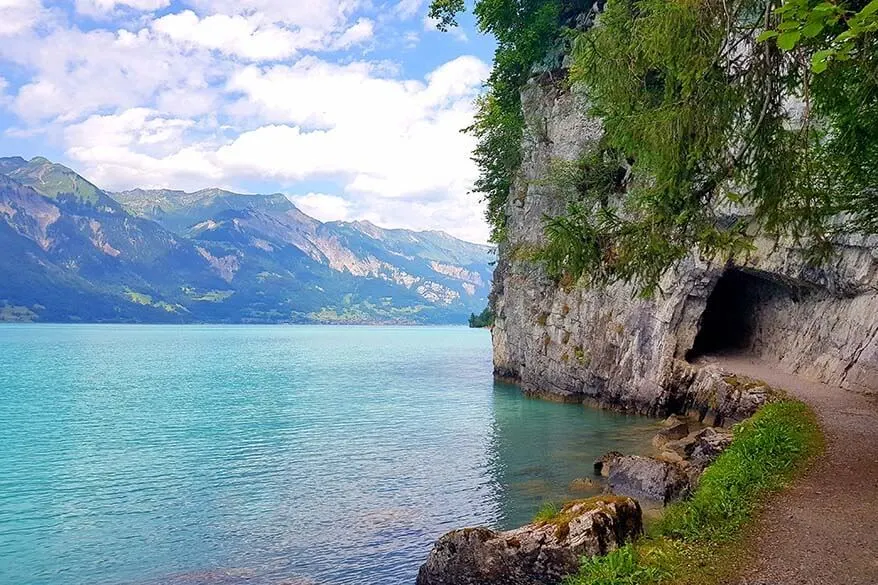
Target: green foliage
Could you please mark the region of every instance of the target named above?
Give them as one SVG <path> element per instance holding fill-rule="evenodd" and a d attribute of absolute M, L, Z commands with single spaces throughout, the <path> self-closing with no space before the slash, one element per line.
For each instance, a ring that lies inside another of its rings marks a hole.
<path fill-rule="evenodd" d="M 438 30 L 445 32 L 457 26 L 457 14 L 465 10 L 464 0 L 434 0 L 431 5 L 429 13 L 429 18 L 436 20 L 436 25 Z"/>
<path fill-rule="evenodd" d="M 820 429 L 812 412 L 805 404 L 795 401 L 782 401 L 765 406 L 753 417 L 737 426 L 732 444 L 704 473 L 694 496 L 689 500 L 671 507 L 660 522 L 660 530 L 663 535 L 688 541 L 722 541 L 734 537 L 750 518 L 765 496 L 783 487 L 797 469 L 821 449 Z"/>
<path fill-rule="evenodd" d="M 822 215 L 813 221 L 814 231 L 827 229 L 826 217 L 841 217 L 844 221 L 837 221 L 837 230 L 849 229 L 870 233 L 878 232 L 878 0 L 853 0 L 835 3 L 818 0 L 786 0 L 774 13 L 772 28 L 767 28 L 758 38 L 765 44 L 774 43 L 787 54 L 799 75 L 797 88 L 807 104 L 805 128 L 813 128 L 810 150 L 803 158 L 802 173 L 822 193 L 811 196 L 816 200 L 822 195 Z"/>
<path fill-rule="evenodd" d="M 470 328 L 481 328 L 493 326 L 495 316 L 490 307 L 487 307 L 478 315 L 471 313 L 468 322 Z"/>
<path fill-rule="evenodd" d="M 482 196 L 487 205 L 486 216 L 492 228 L 492 240 L 497 242 L 505 240 L 505 206 L 516 173 L 521 163 L 521 144 L 524 126 L 524 118 L 521 110 L 520 91 L 536 66 L 549 72 L 559 66 L 565 30 L 563 24 L 570 16 L 589 8 L 596 0 L 476 0 L 473 10 L 480 31 L 495 36 L 497 43 L 493 69 L 487 81 L 487 92 L 477 101 L 477 111 L 473 125 L 464 130 L 478 139 L 473 158 L 481 171 L 473 190 Z M 441 31 L 457 25 L 457 15 L 465 9 L 463 0 L 433 0 L 429 13 Z"/>
<path fill-rule="evenodd" d="M 611 552 L 607 556 L 588 557 L 584 558 L 579 572 L 576 576 L 567 579 L 564 585 L 647 585 L 660 583 L 670 575 L 663 567 L 650 564 L 642 559 L 643 552 L 630 544 Z"/>
<path fill-rule="evenodd" d="M 874 36 L 878 29 L 878 0 L 872 0 L 860 8 L 861 2 L 837 3 L 820 0 L 787 0 L 773 12 L 781 18 L 775 29 L 767 29 L 757 38 L 761 43 L 774 38 L 778 47 L 785 51 L 791 51 L 798 47 L 816 46 L 818 50 L 812 52 L 810 60 L 812 71 L 817 74 L 824 72 L 832 62 L 842 62 L 861 58 L 863 51 L 874 50 Z"/>
<path fill-rule="evenodd" d="M 628 177 L 623 190 L 607 201 L 608 184 L 603 169 L 583 167 L 580 182 L 587 187 L 576 197 L 564 216 L 547 219 L 548 250 L 545 257 L 550 274 L 564 273 L 575 279 L 585 274 L 591 282 L 634 281 L 648 295 L 656 289 L 662 274 L 694 250 L 708 258 L 725 259 L 750 250 L 754 229 L 797 239 L 818 259 L 824 256 L 835 234 L 852 230 L 877 231 L 878 219 L 878 50 L 852 50 L 844 63 L 813 79 L 809 55 L 781 51 L 789 42 L 779 32 L 775 42 L 757 42 L 758 31 L 771 28 L 772 0 L 609 0 L 600 25 L 576 37 L 570 81 L 586 88 L 593 114 L 602 118 L 606 132 L 600 153 L 626 162 Z M 755 222 L 735 220 L 729 209 L 751 209 Z M 875 35 L 865 31 L 855 42 L 873 48 Z M 802 99 L 803 111 L 791 112 L 789 97 Z M 800 37 L 816 32 L 805 23 Z M 807 51 L 816 51 L 819 45 L 809 41 Z"/>
<path fill-rule="evenodd" d="M 554 502 L 545 502 L 540 508 L 534 517 L 533 523 L 538 524 L 549 523 L 559 515 L 560 509 Z"/>
<path fill-rule="evenodd" d="M 609 0 L 599 26 L 575 34 L 569 30 L 576 17 L 592 7 L 594 0 L 476 0 L 473 11 L 480 29 L 498 38 L 494 66 L 470 132 L 479 139 L 474 158 L 482 171 L 474 189 L 485 198 L 494 241 L 504 240 L 506 202 L 520 163 L 524 123 L 519 92 L 529 76 L 558 69 L 569 39 L 573 38 L 571 82 L 585 87 L 593 114 L 602 117 L 607 135 L 594 154 L 603 165 L 574 165 L 555 174 L 574 174 L 574 192 L 565 214 L 545 220 L 548 245 L 541 256 L 552 275 L 569 283 L 583 276 L 597 284 L 619 280 L 637 283 L 646 295 L 655 291 L 663 273 L 694 251 L 707 258 L 725 260 L 750 250 L 756 233 L 792 237 L 815 260 L 825 259 L 835 237 L 851 231 L 878 233 L 878 0 L 838 2 L 806 0 Z M 430 13 L 442 30 L 456 25 L 463 0 L 434 0 Z M 746 209 L 753 217 L 737 219 L 732 209 Z M 622 190 L 615 174 L 625 169 Z"/>

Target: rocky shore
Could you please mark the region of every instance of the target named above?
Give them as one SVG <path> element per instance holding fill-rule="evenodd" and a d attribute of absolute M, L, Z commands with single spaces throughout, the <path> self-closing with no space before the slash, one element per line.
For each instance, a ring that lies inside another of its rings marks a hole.
<path fill-rule="evenodd" d="M 438 540 L 418 575 L 417 585 L 542 585 L 559 582 L 578 568 L 582 556 L 604 555 L 631 541 L 643 532 L 640 504 L 632 498 L 613 496 L 600 497 L 568 503 L 552 518 L 532 523 L 514 530 L 498 532 L 485 528 L 470 528 L 449 532 Z"/>
<path fill-rule="evenodd" d="M 640 502 L 663 506 L 684 498 L 695 489 L 702 473 L 731 443 L 732 433 L 726 428 L 701 425 L 698 417 L 690 418 L 673 415 L 661 423 L 662 427 L 652 440 L 657 452 L 654 456 L 628 455 L 613 451 L 598 458 L 594 464 L 595 480 L 582 478 L 575 481 L 589 487 L 605 481 L 605 494 L 589 499 L 569 502 L 550 518 L 542 518 L 519 528 L 507 531 L 496 531 L 483 527 L 467 528 L 448 532 L 437 541 L 418 574 L 417 585 L 551 585 L 559 583 L 578 569 L 582 557 L 605 555 L 635 539 L 643 533 L 643 512 Z"/>

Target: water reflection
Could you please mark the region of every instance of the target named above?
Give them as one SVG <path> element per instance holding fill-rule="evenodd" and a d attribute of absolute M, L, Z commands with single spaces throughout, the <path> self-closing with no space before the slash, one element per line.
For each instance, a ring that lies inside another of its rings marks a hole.
<path fill-rule="evenodd" d="M 528 521 L 543 500 L 583 496 L 567 492 L 572 479 L 590 476 L 592 459 L 606 450 L 640 451 L 653 431 L 651 421 L 523 397 L 517 388 L 492 382 L 489 332 L 458 328 L 86 326 L 25 326 L 0 328 L 0 464 L 0 583 L 126 585 L 411 585 L 434 540 L 449 529 L 481 524 L 508 528 Z"/>

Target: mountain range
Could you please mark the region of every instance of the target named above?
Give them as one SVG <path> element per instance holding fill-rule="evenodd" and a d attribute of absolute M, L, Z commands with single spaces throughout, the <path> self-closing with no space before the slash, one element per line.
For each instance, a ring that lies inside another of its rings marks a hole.
<path fill-rule="evenodd" d="M 480 312 L 487 303 L 494 252 L 491 247 L 462 241 L 442 232 L 381 228 L 365 221 L 322 222 L 304 214 L 283 194 L 247 195 L 212 188 L 194 192 L 138 189 L 115 193 L 102 190 L 67 167 L 42 158 L 0 157 L 0 316 L 0 320 L 73 322 L 362 323 L 464 323 L 471 312 Z"/>

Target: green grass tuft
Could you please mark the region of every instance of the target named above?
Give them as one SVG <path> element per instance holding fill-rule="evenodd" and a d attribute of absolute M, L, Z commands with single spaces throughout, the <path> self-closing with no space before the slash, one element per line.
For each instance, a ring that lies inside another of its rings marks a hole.
<path fill-rule="evenodd" d="M 788 400 L 767 405 L 751 418 L 736 427 L 734 442 L 705 472 L 693 497 L 670 508 L 658 524 L 659 531 L 663 535 L 688 541 L 722 541 L 733 537 L 750 518 L 766 495 L 782 488 L 798 468 L 821 449 L 822 443 L 818 425 L 812 411 L 804 403 Z"/>
<path fill-rule="evenodd" d="M 550 523 L 559 515 L 560 509 L 554 502 L 545 502 L 540 508 L 533 519 L 533 523 L 537 524 Z"/>
<path fill-rule="evenodd" d="M 565 585 L 641 585 L 658 584 L 671 575 L 660 563 L 653 563 L 643 557 L 652 553 L 629 544 L 612 552 L 605 556 L 591 557 L 584 558 L 580 572 L 577 576 L 565 580 Z"/>

